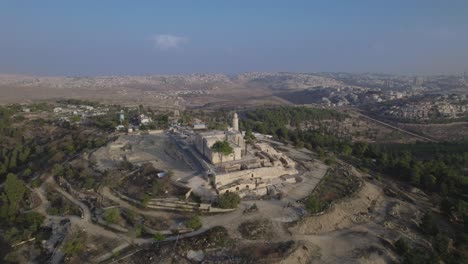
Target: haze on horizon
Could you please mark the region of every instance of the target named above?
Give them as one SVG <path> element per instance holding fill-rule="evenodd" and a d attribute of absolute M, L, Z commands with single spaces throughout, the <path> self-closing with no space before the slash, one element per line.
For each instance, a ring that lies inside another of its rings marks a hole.
<path fill-rule="evenodd" d="M 44 75 L 134 75 L 188 73 L 198 72 L 231 74 L 252 71 L 323 72 L 377 72 L 407 74 L 459 74 L 468 71 L 468 0 L 438 1 L 434 0 L 396 1 L 233 1 L 84 1 L 0 1 L 0 73 Z"/>

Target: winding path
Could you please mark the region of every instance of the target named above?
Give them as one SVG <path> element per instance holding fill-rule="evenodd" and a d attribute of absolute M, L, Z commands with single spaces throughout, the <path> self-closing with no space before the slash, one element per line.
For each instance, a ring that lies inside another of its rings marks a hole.
<path fill-rule="evenodd" d="M 53 177 L 49 175 L 44 183 L 38 189 L 32 189 L 38 196 L 41 200 L 41 204 L 33 210 L 47 216 L 47 221 L 60 221 L 64 219 L 68 219 L 73 227 L 78 227 L 79 229 L 91 234 L 118 240 L 123 242 L 111 251 L 95 259 L 96 262 L 100 262 L 112 257 L 113 257 L 115 252 L 122 250 L 132 245 L 137 245 L 139 246 L 154 243 L 153 238 L 133 238 L 125 234 L 118 234 L 92 222 L 91 212 L 87 206 L 59 186 L 55 181 Z M 83 213 L 83 217 L 73 216 L 53 216 L 47 214 L 47 209 L 50 203 L 47 198 L 45 188 L 48 184 L 49 185 L 72 203 L 80 207 Z M 104 187 L 102 190 L 102 195 L 110 199 L 125 208 L 133 210 L 141 214 L 156 217 L 168 217 L 172 214 L 162 211 L 150 211 L 142 210 L 119 198 L 112 194 L 108 187 Z M 207 217 L 207 219 L 202 218 L 203 227 L 195 231 L 177 236 L 166 237 L 165 241 L 173 241 L 177 239 L 195 236 L 205 232 L 215 226 L 222 225 L 224 220 L 217 221 L 213 221 L 213 217 Z M 52 263 L 56 263 L 60 261 L 60 256 L 63 257 L 63 254 L 58 254 L 52 259 Z"/>

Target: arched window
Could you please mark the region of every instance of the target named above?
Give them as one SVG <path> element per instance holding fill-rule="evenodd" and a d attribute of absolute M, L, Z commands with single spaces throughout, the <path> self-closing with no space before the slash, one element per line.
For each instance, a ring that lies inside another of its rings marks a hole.
<path fill-rule="evenodd" d="M 249 189 L 249 185 L 246 185 L 246 188 Z"/>
<path fill-rule="evenodd" d="M 236 191 L 239 191 L 239 187 L 236 187 Z"/>

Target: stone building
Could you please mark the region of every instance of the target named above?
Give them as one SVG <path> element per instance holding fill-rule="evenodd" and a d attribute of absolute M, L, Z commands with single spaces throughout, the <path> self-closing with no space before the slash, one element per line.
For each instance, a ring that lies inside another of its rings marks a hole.
<path fill-rule="evenodd" d="M 283 153 L 277 151 L 267 143 L 256 143 L 253 150 L 254 159 L 243 160 L 235 164 L 229 164 L 234 170 L 225 170 L 225 173 L 219 173 L 211 177 L 212 183 L 219 193 L 234 192 L 248 189 L 258 193 L 262 192 L 268 186 L 283 182 L 294 183 L 295 179 L 294 175 L 298 173 L 295 167 L 296 163 Z"/>
<path fill-rule="evenodd" d="M 231 128 L 225 131 L 220 131 L 218 130 L 205 132 L 201 132 L 196 134 L 194 140 L 195 146 L 200 153 L 209 161 L 213 164 L 218 164 L 223 162 L 240 160 L 242 159 L 245 147 L 245 142 L 242 134 L 239 130 L 239 120 L 237 114 L 234 114 L 232 126 Z M 227 141 L 233 149 L 233 153 L 229 155 L 225 155 L 218 153 L 213 152 L 211 148 L 217 141 Z"/>

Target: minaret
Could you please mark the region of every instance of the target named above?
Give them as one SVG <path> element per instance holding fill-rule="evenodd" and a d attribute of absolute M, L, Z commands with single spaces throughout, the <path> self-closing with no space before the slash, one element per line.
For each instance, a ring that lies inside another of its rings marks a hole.
<path fill-rule="evenodd" d="M 232 126 L 233 131 L 239 131 L 239 121 L 237 113 L 234 113 L 233 117 L 233 121 Z"/>

